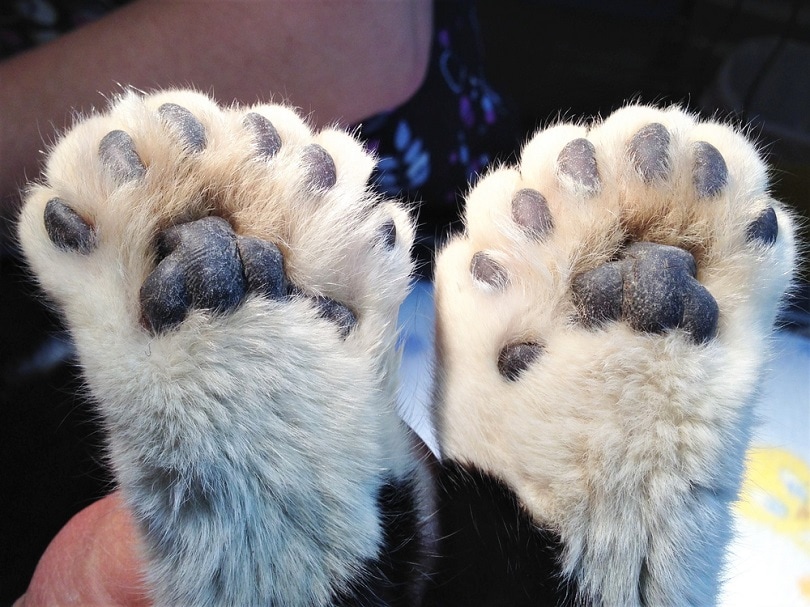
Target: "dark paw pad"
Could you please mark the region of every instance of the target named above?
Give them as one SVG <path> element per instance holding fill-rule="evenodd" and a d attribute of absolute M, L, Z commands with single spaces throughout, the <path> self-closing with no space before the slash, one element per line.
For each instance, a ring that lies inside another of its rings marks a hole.
<path fill-rule="evenodd" d="M 697 343 L 707 342 L 715 335 L 719 313 L 717 303 L 711 295 L 696 279 L 696 267 L 694 259 L 689 253 L 679 248 L 651 243 L 635 243 L 625 250 L 621 259 L 604 265 L 576 277 L 572 284 L 573 297 L 582 321 L 586 326 L 598 326 L 610 320 L 623 320 L 639 332 L 660 333 L 673 328 L 681 328 L 688 332 Z"/>
<path fill-rule="evenodd" d="M 281 251 L 272 243 L 257 238 L 239 236 L 237 240 L 237 247 L 247 282 L 248 290 L 272 299 L 280 299 L 287 295 L 288 285 L 284 269 L 284 261 Z"/>
<path fill-rule="evenodd" d="M 326 149 L 317 144 L 310 144 L 303 150 L 303 161 L 308 173 L 308 180 L 311 187 L 316 191 L 326 191 L 333 187 L 336 183 L 337 178 L 336 171 L 336 167 L 333 159 Z"/>
<path fill-rule="evenodd" d="M 47 234 L 53 243 L 61 249 L 86 254 L 95 249 L 97 242 L 95 231 L 92 226 L 81 217 L 71 208 L 58 198 L 47 201 L 44 212 L 44 223 Z"/>
<path fill-rule="evenodd" d="M 505 289 L 509 282 L 509 276 L 506 269 L 484 252 L 478 252 L 473 255 L 470 266 L 470 271 L 474 280 L 484 285 L 500 290 Z"/>
<path fill-rule="evenodd" d="M 517 380 L 522 372 L 526 369 L 542 355 L 544 348 L 541 344 L 534 342 L 518 343 L 510 344 L 501 349 L 498 359 L 497 364 L 499 372 L 503 377 L 511 381 Z"/>
<path fill-rule="evenodd" d="M 622 317 L 623 283 L 623 264 L 619 262 L 609 262 L 592 270 L 576 276 L 572 282 L 572 290 L 575 304 L 578 310 L 580 322 L 589 327 L 598 327 L 609 321 L 618 320 Z"/>
<path fill-rule="evenodd" d="M 171 103 L 165 103 L 158 108 L 158 113 L 162 119 L 170 125 L 180 137 L 188 151 L 194 153 L 202 151 L 207 146 L 207 137 L 205 129 L 201 122 L 187 109 L 181 106 Z"/>
<path fill-rule="evenodd" d="M 557 160 L 557 166 L 559 173 L 572 179 L 583 187 L 588 193 L 593 194 L 599 191 L 601 183 L 596 158 L 596 151 L 594 145 L 586 139 L 579 138 L 571 141 L 562 148 Z"/>
<path fill-rule="evenodd" d="M 631 140 L 628 146 L 631 161 L 646 184 L 666 177 L 670 170 L 670 159 L 669 155 L 670 135 L 666 127 L 659 123 L 652 123 L 639 130 Z"/>
<path fill-rule="evenodd" d="M 512 215 L 513 221 L 524 229 L 526 233 L 537 240 L 541 240 L 553 230 L 554 224 L 548 204 L 544 196 L 535 189 L 520 189 L 512 198 Z"/>
<path fill-rule="evenodd" d="M 345 305 L 330 298 L 320 296 L 313 298 L 313 300 L 318 309 L 320 315 L 324 318 L 334 323 L 337 327 L 342 337 L 346 337 L 357 323 L 356 315 Z"/>
<path fill-rule="evenodd" d="M 710 143 L 704 141 L 700 141 L 693 144 L 693 180 L 696 191 L 699 197 L 704 198 L 713 197 L 720 193 L 727 184 L 728 176 L 728 169 L 725 161 L 719 150 Z"/>
<path fill-rule="evenodd" d="M 357 318 L 354 312 L 345 305 L 329 297 L 310 295 L 294 284 L 290 284 L 288 288 L 288 293 L 291 297 L 307 300 L 313 304 L 321 317 L 335 324 L 337 327 L 341 336 L 345 338 L 357 323 Z"/>
<path fill-rule="evenodd" d="M 171 328 L 181 322 L 192 308 L 198 308 L 221 312 L 231 310 L 243 300 L 247 289 L 247 283 L 238 251 L 236 237 L 227 221 L 217 217 L 207 217 L 196 221 L 171 227 L 161 233 L 158 238 L 157 249 L 160 261 L 142 285 L 140 292 L 141 309 L 145 323 L 153 330 L 157 332 Z"/>
<path fill-rule="evenodd" d="M 392 249 L 396 246 L 397 234 L 396 225 L 393 219 L 390 219 L 381 226 L 378 231 L 378 238 L 380 243 L 387 249 Z"/>
<path fill-rule="evenodd" d="M 118 183 L 123 183 L 140 178 L 144 175 L 146 170 L 142 161 L 135 149 L 135 145 L 129 134 L 120 130 L 113 130 L 103 137 L 99 144 L 98 153 L 102 162 Z"/>
<path fill-rule="evenodd" d="M 277 130 L 271 122 L 267 118 L 260 114 L 253 112 L 246 115 L 243 122 L 247 129 L 252 133 L 257 153 L 260 158 L 266 159 L 273 158 L 281 148 L 282 142 Z"/>
<path fill-rule="evenodd" d="M 746 235 L 749 242 L 757 241 L 762 244 L 769 246 L 774 244 L 778 235 L 778 222 L 776 214 L 773 208 L 769 207 L 762 211 L 760 215 L 747 228 Z"/>

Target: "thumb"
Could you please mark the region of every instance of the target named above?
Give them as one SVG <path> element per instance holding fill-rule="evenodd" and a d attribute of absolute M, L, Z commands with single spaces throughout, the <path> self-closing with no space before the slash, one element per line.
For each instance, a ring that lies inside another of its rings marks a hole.
<path fill-rule="evenodd" d="M 42 607 L 54 605 L 144 607 L 149 604 L 143 581 L 143 568 L 138 556 L 139 548 L 135 524 L 117 492 L 86 508 L 71 519 L 50 544 L 38 564 L 26 594 L 15 603 L 14 607 Z"/>

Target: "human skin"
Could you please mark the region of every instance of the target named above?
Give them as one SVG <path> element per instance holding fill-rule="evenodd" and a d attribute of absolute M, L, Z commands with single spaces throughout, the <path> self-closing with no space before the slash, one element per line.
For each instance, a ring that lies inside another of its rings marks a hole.
<path fill-rule="evenodd" d="M 149 605 L 141 578 L 142 572 L 138 556 L 139 550 L 134 524 L 118 493 L 114 493 L 88 507 L 73 517 L 54 539 L 42 557 L 25 595 L 16 602 L 14 607 L 43 607 L 55 605 L 68 606 L 142 607 Z"/>
<path fill-rule="evenodd" d="M 283 100 L 297 106 L 319 126 L 335 123 L 347 125 L 403 103 L 417 90 L 425 74 L 429 56 L 432 20 L 431 0 L 364 0 L 290 1 L 137 0 L 54 41 L 0 63 L 0 201 L 0 216 L 7 216 L 18 204 L 20 187 L 38 175 L 42 153 L 56 132 L 69 126 L 74 111 L 87 112 L 126 85 L 145 90 L 178 86 L 199 88 L 223 104 Z"/>

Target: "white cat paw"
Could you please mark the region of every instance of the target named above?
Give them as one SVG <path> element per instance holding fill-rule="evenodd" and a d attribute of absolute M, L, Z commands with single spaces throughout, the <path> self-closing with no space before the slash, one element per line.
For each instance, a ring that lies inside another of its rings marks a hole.
<path fill-rule="evenodd" d="M 417 502 L 419 488 L 407 432 L 396 417 L 396 312 L 409 287 L 412 224 L 405 210 L 370 194 L 366 184 L 374 162 L 351 136 L 333 129 L 315 133 L 289 108 L 275 105 L 222 109 L 205 96 L 185 90 L 150 95 L 124 94 L 106 113 L 83 119 L 61 139 L 49 155 L 43 183 L 30 188 L 19 229 L 26 256 L 46 292 L 58 302 L 75 340 L 86 380 L 110 434 L 110 458 L 125 497 L 141 526 L 155 601 L 165 605 L 232 604 L 325 605 L 364 586 L 360 573 L 379 560 L 391 538 L 384 519 L 392 496 Z"/>
<path fill-rule="evenodd" d="M 443 458 L 494 476 L 511 488 L 537 524 L 560 536 L 562 573 L 574 581 L 582 597 L 609 605 L 706 605 L 714 600 L 728 529 L 728 504 L 736 495 L 754 395 L 760 378 L 778 305 L 791 279 L 795 258 L 791 218 L 768 193 L 767 171 L 754 146 L 732 127 L 698 120 L 680 110 L 630 106 L 591 126 L 562 124 L 538 133 L 525 147 L 518 167 L 496 169 L 483 178 L 468 197 L 464 234 L 452 240 L 437 260 L 436 281 L 438 357 L 437 424 Z"/>

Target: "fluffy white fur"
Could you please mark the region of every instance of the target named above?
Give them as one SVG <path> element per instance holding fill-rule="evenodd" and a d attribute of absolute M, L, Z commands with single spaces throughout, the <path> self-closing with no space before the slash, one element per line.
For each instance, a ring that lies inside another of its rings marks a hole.
<path fill-rule="evenodd" d="M 382 481 L 412 477 L 419 463 L 412 457 L 409 433 L 396 416 L 396 312 L 408 289 L 412 232 L 409 216 L 393 203 L 374 199 L 365 187 L 374 162 L 354 139 L 342 132 L 329 129 L 316 134 L 289 108 L 268 105 L 222 110 L 205 96 L 181 90 L 147 96 L 129 93 L 116 100 L 108 113 L 83 119 L 51 150 L 43 183 L 30 188 L 19 230 L 25 253 L 42 286 L 59 304 L 75 339 L 81 364 L 110 436 L 109 456 L 126 500 L 140 522 L 154 599 L 161 605 L 322 605 L 379 553 L 382 532 L 376 500 Z M 251 295 L 236 311 L 221 316 L 194 310 L 179 327 L 155 337 L 140 325 L 139 288 L 154 265 L 154 240 L 158 229 L 214 213 L 228 219 L 239 234 L 262 237 L 281 247 L 290 279 L 311 293 L 327 295 L 351 307 L 359 321 L 346 340 L 305 301 L 275 302 Z M 44 205 L 57 196 L 95 227 L 99 247 L 87 255 L 55 248 L 43 226 Z M 147 170 L 142 180 L 119 184 L 98 157 L 99 140 L 114 128 L 128 132 Z M 208 146 L 199 154 L 186 154 L 175 132 L 157 116 L 156 108 L 166 101 L 187 107 L 206 127 Z M 330 151 L 337 167 L 337 185 L 321 195 L 306 186 L 300 150 L 314 141 Z M 283 141 L 279 154 L 268 161 L 255 158 L 253 140 L 241 121 L 247 111 L 261 112 L 273 122 Z M 397 243 L 391 251 L 380 245 L 377 230 L 390 217 L 396 221 Z"/>
<path fill-rule="evenodd" d="M 205 96 L 183 90 L 151 95 L 123 94 L 106 114 L 81 119 L 50 153 L 43 183 L 30 188 L 19 231 L 25 252 L 42 285 L 61 307 L 74 336 L 85 375 L 110 434 L 110 458 L 126 499 L 141 524 L 154 599 L 161 605 L 321 605 L 379 552 L 382 538 L 376 499 L 381 482 L 420 474 L 408 432 L 396 416 L 396 312 L 408 289 L 412 225 L 400 206 L 370 196 L 365 186 L 374 162 L 351 137 L 335 129 L 314 133 L 292 110 L 281 106 L 221 109 Z M 752 400 L 768 350 L 768 339 L 780 297 L 789 283 L 795 257 L 790 218 L 767 193 L 767 173 L 754 147 L 730 127 L 698 121 L 679 110 L 631 106 L 595 126 L 561 125 L 539 133 L 525 147 L 519 167 L 491 171 L 469 195 L 465 234 L 451 242 L 438 258 L 436 281 L 439 364 L 435 413 L 444 456 L 475 465 L 505 480 L 538 522 L 559 532 L 565 545 L 564 569 L 577 578 L 586 596 L 606 605 L 705 605 L 713 602 L 728 529 L 728 502 L 736 495 Z M 281 247 L 290 279 L 311 293 L 329 296 L 352 307 L 360 321 L 345 340 L 304 301 L 274 302 L 252 295 L 232 313 L 216 315 L 194 310 L 180 326 L 155 337 L 140 325 L 139 289 L 155 263 L 154 238 L 160 229 L 211 214 L 228 218 L 237 233 L 264 238 Z M 570 290 L 571 277 L 609 261 L 628 238 L 677 245 L 695 253 L 701 281 L 717 299 L 721 312 L 718 336 L 701 346 L 677 329 L 661 335 L 639 334 L 620 322 L 592 331 L 576 324 Z M 661 122 L 671 133 L 671 177 L 646 185 L 628 160 L 627 143 L 639 127 Z M 99 246 L 89 254 L 61 250 L 50 241 L 43 223 L 44 206 L 57 196 L 95 227 Z M 690 143 L 701 140 L 712 142 L 726 158 L 730 180 L 721 197 L 701 201 L 694 196 Z M 114 128 L 128 132 L 148 170 L 142 180 L 119 184 L 98 157 L 99 140 Z M 602 187 L 595 196 L 555 170 L 557 154 L 566 142 L 585 135 L 595 145 Z M 532 240 L 512 222 L 509 204 L 515 190 L 534 187 L 547 197 L 555 227 L 545 239 Z M 165 101 L 185 106 L 205 125 L 208 146 L 192 155 L 155 110 Z M 337 167 L 337 186 L 322 194 L 307 187 L 302 148 L 315 141 L 330 151 Z M 544 354 L 514 382 L 497 373 L 498 352 L 507 343 L 530 340 L 544 344 Z M 282 150 L 269 161 L 258 159 L 242 119 L 249 110 L 268 116 L 282 137 Z M 780 236 L 772 248 L 746 242 L 745 228 L 769 204 L 777 210 Z M 469 262 L 483 250 L 507 269 L 509 283 L 500 289 L 472 281 Z M 378 229 L 393 217 L 398 241 L 392 251 L 380 245 Z M 421 510 L 420 521 L 429 526 L 431 511 Z M 422 484 L 423 504 L 430 503 L 428 484 Z"/>
<path fill-rule="evenodd" d="M 472 464 L 507 481 L 538 522 L 559 532 L 565 545 L 564 570 L 576 577 L 586 597 L 603 605 L 709 605 L 715 601 L 724 545 L 729 533 L 729 503 L 736 496 L 751 417 L 751 405 L 765 361 L 777 306 L 791 279 L 795 255 L 790 216 L 768 195 L 767 172 L 753 145 L 731 127 L 697 120 L 677 108 L 663 110 L 630 105 L 594 126 L 563 124 L 538 133 L 526 144 L 519 166 L 491 171 L 468 196 L 465 234 L 452 241 L 438 258 L 436 276 L 439 369 L 436 417 L 443 456 Z M 697 257 L 699 279 L 720 304 L 718 337 L 701 346 L 678 329 L 659 335 L 639 333 L 619 322 L 595 331 L 577 325 L 569 287 L 573 276 L 610 260 L 628 238 L 686 247 Z M 641 126 L 661 122 L 670 131 L 671 176 L 647 185 L 629 160 L 628 143 Z M 698 200 L 693 182 L 691 143 L 702 140 L 712 143 L 724 155 L 730 175 L 721 196 Z M 594 144 L 602 186 L 595 196 L 556 170 L 558 153 L 568 141 L 585 136 Z M 547 199 L 554 221 L 554 230 L 540 242 L 529 237 L 511 220 L 511 195 L 523 187 L 537 188 Z M 544 354 L 515 381 L 503 379 L 497 369 L 498 352 L 505 344 L 531 340 L 545 345 Z M 509 273 L 508 286 L 499 290 L 474 281 L 469 270 L 473 254 L 484 250 Z M 746 228 L 767 205 L 775 207 L 780 233 L 773 248 L 746 242 Z"/>

